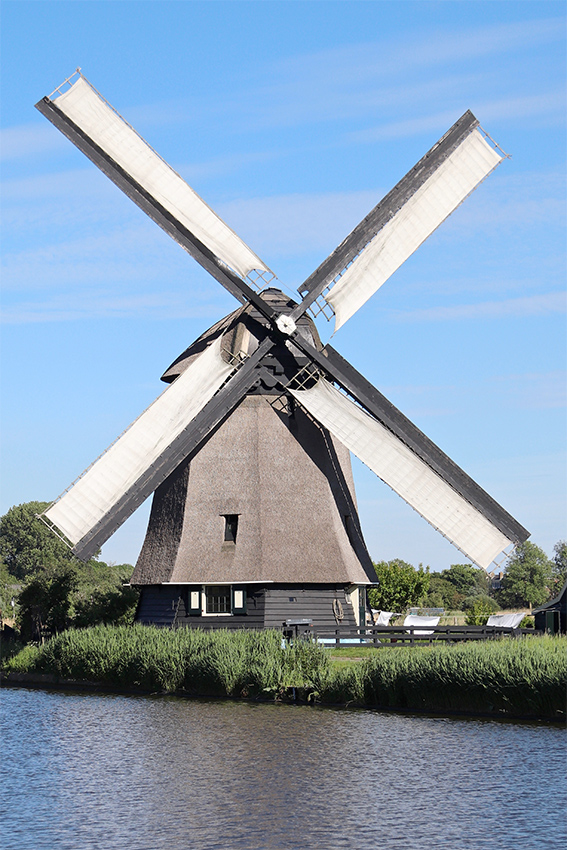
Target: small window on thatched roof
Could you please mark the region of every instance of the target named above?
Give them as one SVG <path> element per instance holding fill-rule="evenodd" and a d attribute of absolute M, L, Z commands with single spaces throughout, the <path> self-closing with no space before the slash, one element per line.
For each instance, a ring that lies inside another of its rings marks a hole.
<path fill-rule="evenodd" d="M 224 515 L 225 523 L 224 537 L 224 541 L 227 542 L 236 543 L 237 534 L 238 526 L 238 515 L 231 514 L 229 515 Z"/>

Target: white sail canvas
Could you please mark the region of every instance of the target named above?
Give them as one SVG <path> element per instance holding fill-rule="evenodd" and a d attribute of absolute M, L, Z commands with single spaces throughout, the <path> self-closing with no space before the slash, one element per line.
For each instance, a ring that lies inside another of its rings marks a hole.
<path fill-rule="evenodd" d="M 223 360 L 220 353 L 221 337 L 219 337 L 152 403 L 118 439 L 44 514 L 74 546 L 112 509 L 118 501 L 144 474 L 207 403 L 234 369 Z"/>
<path fill-rule="evenodd" d="M 54 99 L 55 105 L 147 192 L 189 230 L 222 261 L 244 278 L 253 270 L 270 271 L 260 259 L 237 235 L 197 194 L 97 92 L 81 75 L 69 89 Z"/>
<path fill-rule="evenodd" d="M 479 566 L 487 569 L 493 560 L 512 542 L 422 460 L 386 428 L 370 416 L 323 378 L 311 389 L 292 392 L 297 401 L 422 516 Z"/>
<path fill-rule="evenodd" d="M 463 201 L 474 189 L 504 158 L 497 150 L 490 145 L 479 130 L 475 129 L 469 134 L 388 222 L 381 229 L 337 280 L 325 297 L 335 312 L 335 331 L 344 324 Z"/>

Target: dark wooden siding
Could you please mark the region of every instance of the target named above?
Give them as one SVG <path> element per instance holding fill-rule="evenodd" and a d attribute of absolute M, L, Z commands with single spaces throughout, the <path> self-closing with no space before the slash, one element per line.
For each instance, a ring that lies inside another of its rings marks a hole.
<path fill-rule="evenodd" d="M 305 585 L 291 586 L 270 585 L 266 587 L 265 618 L 265 628 L 281 628 L 287 619 L 310 619 L 313 623 L 314 629 L 326 630 L 343 629 L 355 629 L 357 626 L 352 606 L 347 601 L 344 586 Z M 341 603 L 344 615 L 343 619 L 338 623 L 333 612 L 333 599 L 338 599 Z"/>
<path fill-rule="evenodd" d="M 240 629 L 247 628 L 264 629 L 264 590 L 256 586 L 246 587 L 246 613 L 229 616 L 187 616 L 186 607 L 188 591 L 186 587 L 179 588 L 184 602 L 180 607 L 176 626 L 207 629 Z"/>
<path fill-rule="evenodd" d="M 280 630 L 288 619 L 308 619 L 313 622 L 314 629 L 327 631 L 338 629 L 351 630 L 357 627 L 354 610 L 347 600 L 344 586 L 308 584 L 302 585 L 271 585 L 264 586 L 250 586 L 246 589 L 247 607 L 246 613 L 232 616 L 201 616 L 188 614 L 188 595 L 190 588 L 185 585 L 159 585 L 141 586 L 141 596 L 136 621 L 148 625 L 209 629 L 272 628 Z M 337 622 L 333 609 L 333 602 L 336 598 L 340 601 L 344 615 L 342 620 Z"/>
<path fill-rule="evenodd" d="M 147 585 L 141 587 L 141 596 L 135 621 L 147 625 L 215 629 L 264 628 L 264 589 L 255 586 L 246 588 L 246 613 L 232 616 L 201 616 L 188 614 L 188 598 L 189 588 L 185 585 Z"/>
<path fill-rule="evenodd" d="M 165 585 L 149 585 L 142 588 L 135 621 L 146 625 L 167 626 L 172 627 L 174 623 L 180 594 L 180 587 Z"/>

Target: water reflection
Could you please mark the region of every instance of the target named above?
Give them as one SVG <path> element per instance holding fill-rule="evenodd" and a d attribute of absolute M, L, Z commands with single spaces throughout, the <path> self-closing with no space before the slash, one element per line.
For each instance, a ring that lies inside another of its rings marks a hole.
<path fill-rule="evenodd" d="M 5 689 L 2 693 L 4 735 L 2 792 L 10 800 L 2 805 L 5 822 L 2 832 L 9 850 L 112 850 L 217 850 L 334 850 L 371 848 L 457 850 L 526 850 L 565 847 L 566 833 L 562 816 L 567 800 L 565 776 L 565 732 L 556 727 L 267 705 L 158 698 L 74 694 Z"/>

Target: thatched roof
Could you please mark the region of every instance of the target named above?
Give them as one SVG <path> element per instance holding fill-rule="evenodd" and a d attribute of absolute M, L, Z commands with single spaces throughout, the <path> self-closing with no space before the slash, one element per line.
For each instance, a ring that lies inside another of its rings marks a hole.
<path fill-rule="evenodd" d="M 156 492 L 146 539 L 132 578 L 133 584 L 245 582 L 259 581 L 293 583 L 367 583 L 376 579 L 360 533 L 354 499 L 354 491 L 348 451 L 298 409 L 292 416 L 277 412 L 264 395 L 247 396 L 193 458 L 181 468 Z M 224 543 L 225 515 L 239 516 L 236 544 Z M 344 521 L 350 515 L 349 532 Z"/>

